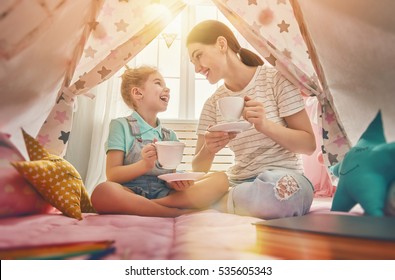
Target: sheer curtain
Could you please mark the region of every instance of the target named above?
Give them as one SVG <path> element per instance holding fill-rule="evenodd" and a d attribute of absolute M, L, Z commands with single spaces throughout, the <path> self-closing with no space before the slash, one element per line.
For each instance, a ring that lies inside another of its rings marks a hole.
<path fill-rule="evenodd" d="M 90 194 L 97 184 L 106 180 L 105 173 L 105 152 L 104 147 L 108 134 L 109 122 L 114 118 L 130 114 L 130 109 L 125 106 L 120 97 L 120 87 L 121 79 L 120 77 L 122 70 L 108 80 L 100 84 L 91 91 L 95 96 L 94 100 L 83 96 L 78 97 L 78 107 L 74 114 L 73 129 L 66 155 L 66 159 L 70 161 L 77 169 L 80 173 L 84 180 L 86 188 Z"/>

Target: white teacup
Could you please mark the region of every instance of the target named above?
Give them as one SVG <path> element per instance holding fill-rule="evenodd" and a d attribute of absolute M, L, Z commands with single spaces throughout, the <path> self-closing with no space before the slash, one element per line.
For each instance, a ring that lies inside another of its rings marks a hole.
<path fill-rule="evenodd" d="M 176 169 L 177 167 L 181 162 L 185 145 L 184 143 L 176 141 L 157 141 L 159 142 L 155 142 L 159 164 L 165 169 Z"/>
<path fill-rule="evenodd" d="M 244 106 L 244 98 L 242 97 L 237 96 L 231 97 L 233 96 L 230 96 L 221 98 L 217 101 L 218 103 L 219 109 L 225 121 L 230 122 L 239 121 L 242 114 Z"/>

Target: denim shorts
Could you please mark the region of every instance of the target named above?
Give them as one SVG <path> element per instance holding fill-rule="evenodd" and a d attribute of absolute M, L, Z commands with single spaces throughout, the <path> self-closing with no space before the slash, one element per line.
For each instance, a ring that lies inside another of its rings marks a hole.
<path fill-rule="evenodd" d="M 170 193 L 171 189 L 167 186 L 166 182 L 160 179 L 155 176 L 144 175 L 139 177 L 135 180 L 123 184 L 124 187 L 126 187 L 135 193 L 149 199 L 154 199 L 164 197 Z"/>
<path fill-rule="evenodd" d="M 256 217 L 264 219 L 270 219 L 294 216 L 300 216 L 306 214 L 310 209 L 313 200 L 314 192 L 313 184 L 302 174 L 288 170 L 279 170 L 268 170 L 261 173 L 257 177 L 240 181 L 230 181 L 231 186 L 227 203 L 228 212 L 236 214 Z"/>

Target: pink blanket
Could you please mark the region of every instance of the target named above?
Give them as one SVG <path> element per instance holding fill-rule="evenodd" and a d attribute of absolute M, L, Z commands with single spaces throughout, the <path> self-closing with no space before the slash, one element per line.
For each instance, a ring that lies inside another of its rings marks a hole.
<path fill-rule="evenodd" d="M 253 223 L 259 221 L 258 218 L 221 213 L 215 210 L 207 210 L 191 214 L 181 216 L 177 218 L 161 218 L 124 215 L 108 215 L 84 214 L 84 219 L 80 221 L 58 214 L 44 214 L 13 218 L 0 219 L 0 249 L 18 246 L 48 244 L 67 242 L 114 240 L 116 249 L 114 253 L 105 257 L 107 259 L 146 259 L 157 260 L 164 259 L 168 260 L 189 259 L 201 260 L 206 259 L 264 259 L 272 257 L 256 254 L 256 231 Z M 328 213 L 332 198 L 316 198 L 309 214 L 322 213 Z M 360 213 L 360 209 L 353 212 Z"/>

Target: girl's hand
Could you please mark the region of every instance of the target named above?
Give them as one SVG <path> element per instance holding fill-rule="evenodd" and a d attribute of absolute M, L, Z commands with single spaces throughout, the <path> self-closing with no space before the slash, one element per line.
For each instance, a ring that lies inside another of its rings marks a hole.
<path fill-rule="evenodd" d="M 265 111 L 263 103 L 253 100 L 249 97 L 245 95 L 245 106 L 243 111 L 243 115 L 244 119 L 253 124 L 256 130 L 262 132 L 263 132 L 267 121 L 265 113 Z"/>
<path fill-rule="evenodd" d="M 156 141 L 156 139 L 154 139 L 153 143 L 150 143 L 144 146 L 141 152 L 142 159 L 147 167 L 147 169 L 152 170 L 150 169 L 154 168 L 156 160 L 157 160 L 157 155 L 156 148 L 154 144 Z"/>
<path fill-rule="evenodd" d="M 169 187 L 177 191 L 182 191 L 188 188 L 194 184 L 194 181 L 192 180 L 183 180 L 179 181 L 173 181 L 168 183 Z"/>
<path fill-rule="evenodd" d="M 206 131 L 205 136 L 204 134 L 206 148 L 212 153 L 215 154 L 222 149 L 228 144 L 230 140 L 234 139 L 236 137 L 237 133 L 231 132 L 219 132 L 221 131 L 212 132 Z"/>

